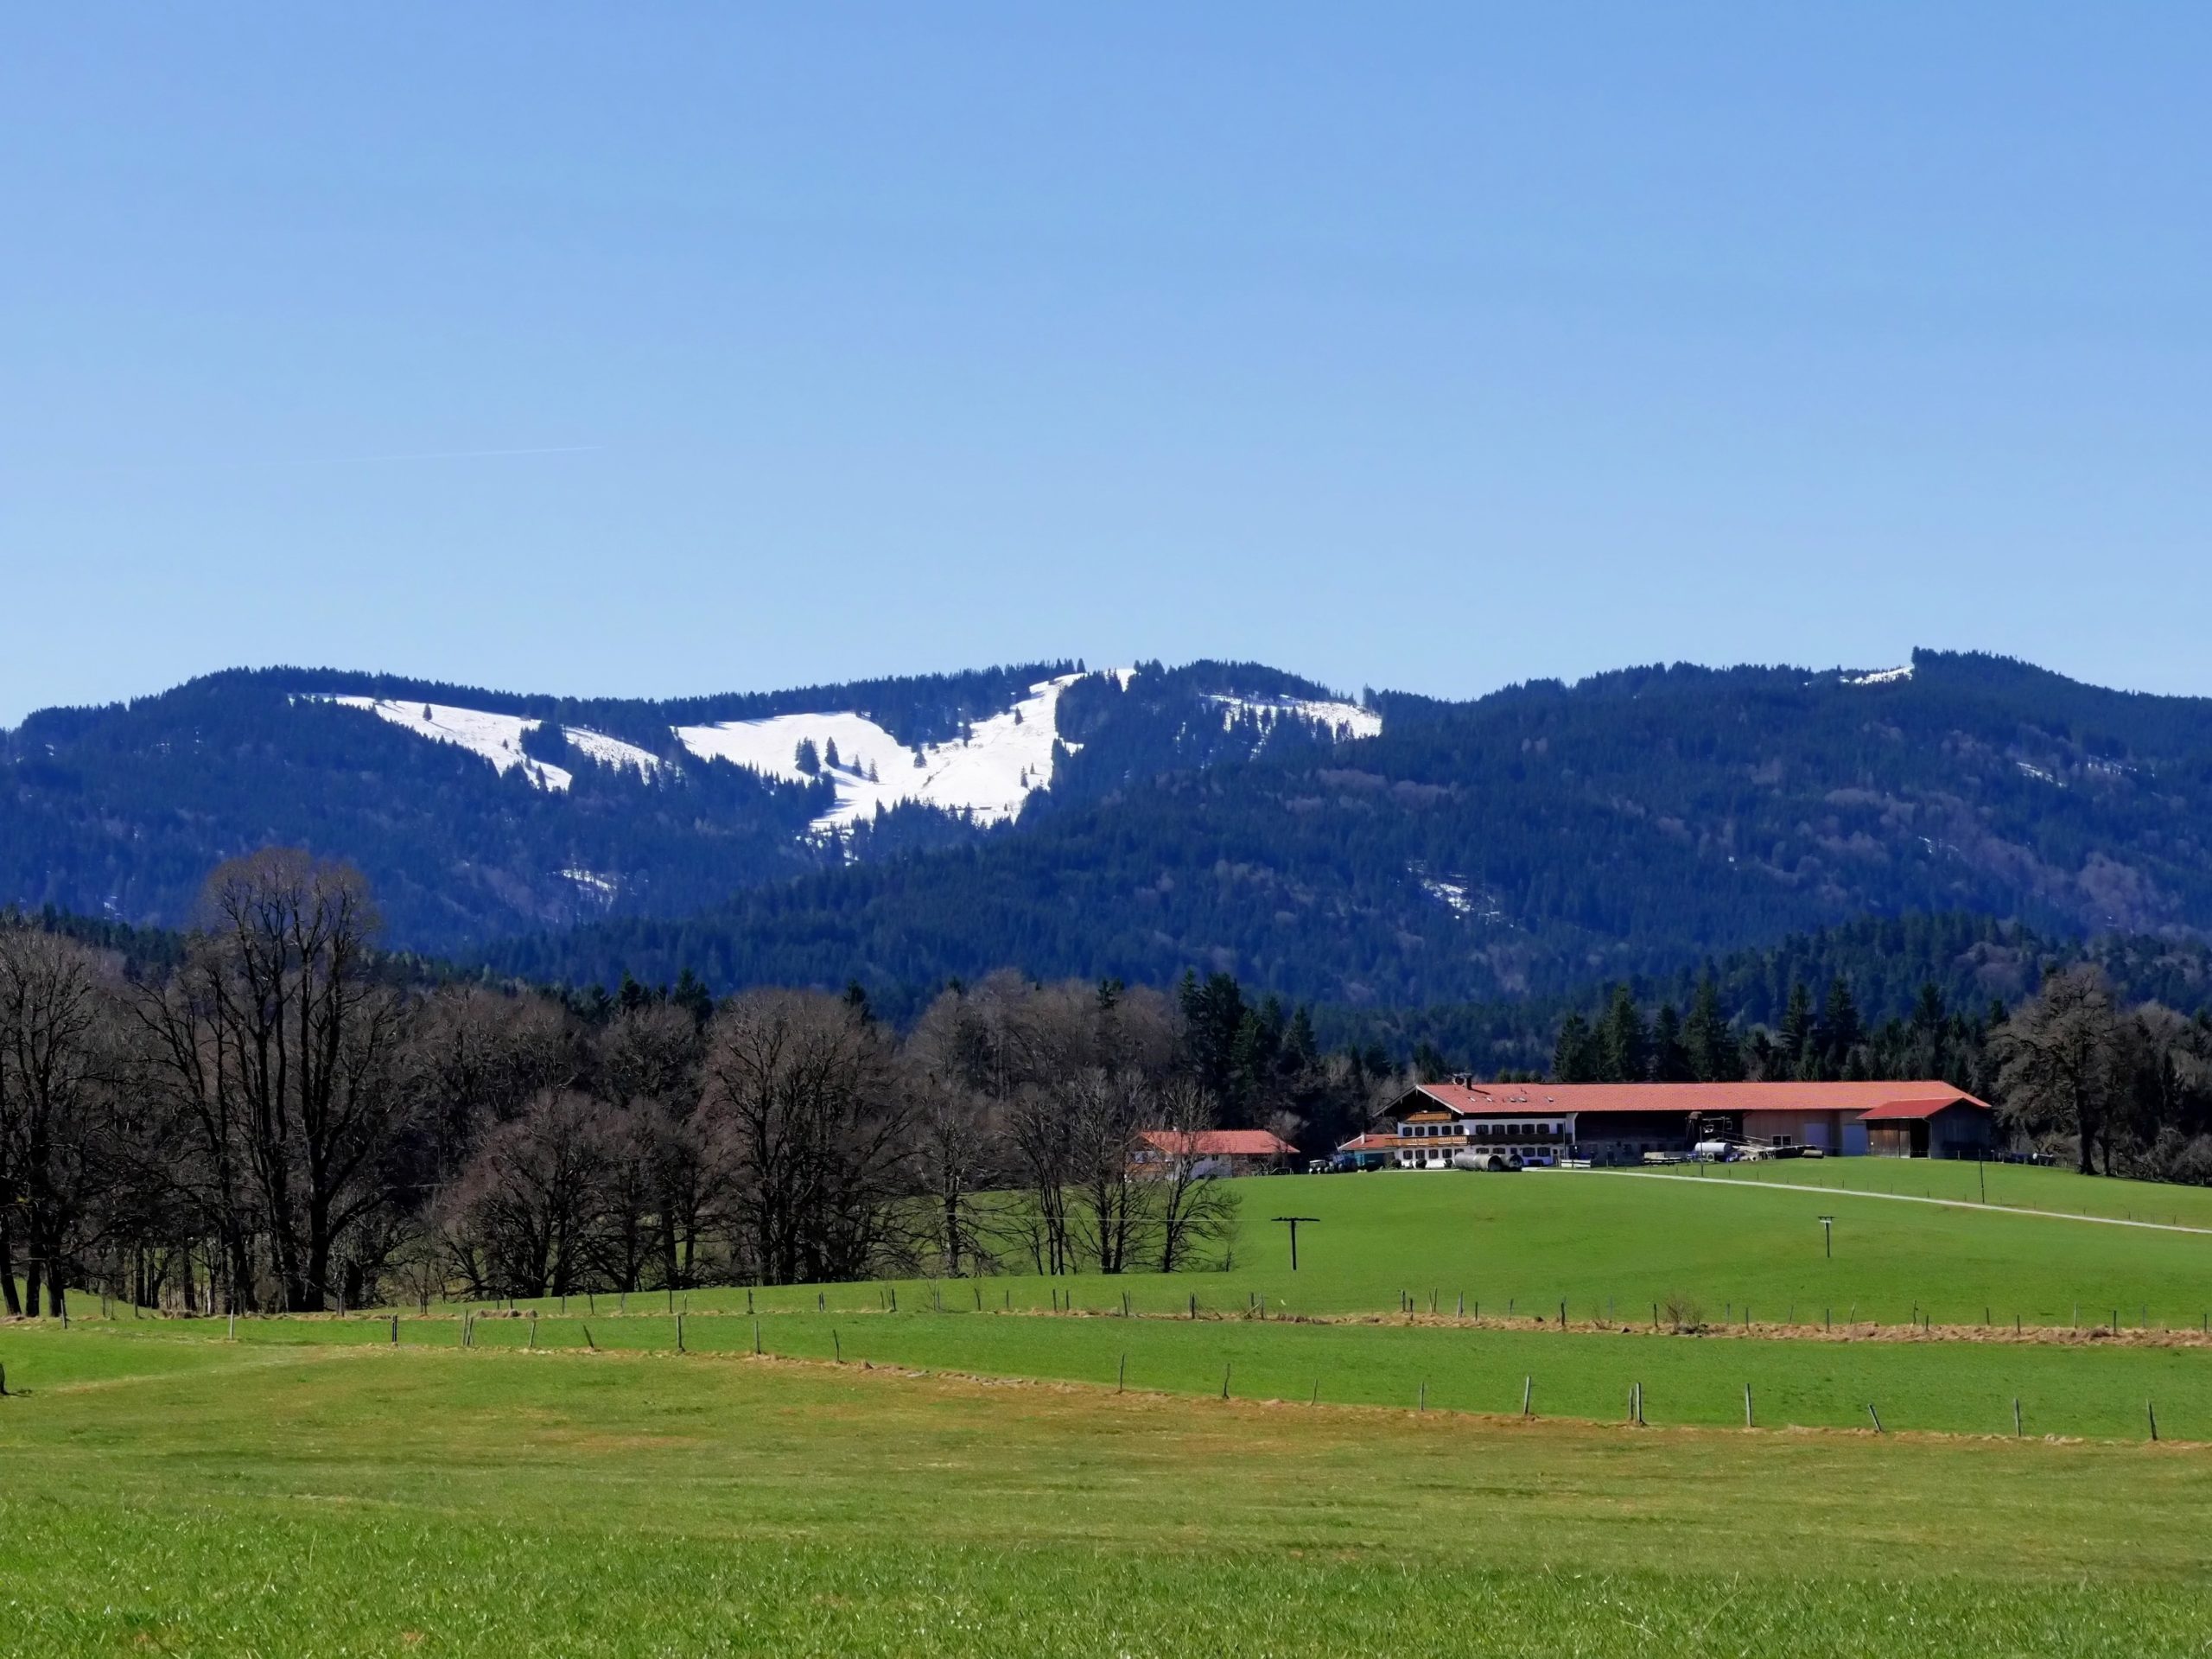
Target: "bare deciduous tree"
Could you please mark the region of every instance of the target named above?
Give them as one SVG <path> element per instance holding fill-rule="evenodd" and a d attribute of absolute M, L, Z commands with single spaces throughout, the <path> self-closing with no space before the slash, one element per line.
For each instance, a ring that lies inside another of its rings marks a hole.
<path fill-rule="evenodd" d="M 64 1312 L 67 1258 L 81 1224 L 94 1217 L 95 1202 L 110 1166 L 108 1109 L 115 1054 L 114 974 L 96 953 L 78 944 L 20 925 L 0 925 L 0 1280 L 9 1313 L 22 1313 L 13 1276 L 11 1236 L 20 1223 L 24 1246 L 23 1272 L 29 1311 L 35 1314 L 42 1288 L 51 1313 Z"/>
<path fill-rule="evenodd" d="M 709 1029 L 702 1109 L 732 1173 L 732 1232 L 743 1264 L 765 1283 L 781 1283 L 858 1277 L 868 1273 L 890 1221 L 890 1207 L 903 1193 L 899 1179 L 912 1109 L 895 1082 L 888 1039 L 860 1010 L 836 998 L 807 992 L 766 991 L 738 997 L 719 1012 Z"/>
<path fill-rule="evenodd" d="M 609 1112 L 603 1104 L 576 1090 L 547 1090 L 536 1096 L 519 1115 L 491 1130 L 446 1201 L 442 1230 L 453 1261 L 476 1294 L 562 1295 L 583 1287 L 582 1270 L 592 1255 L 600 1222 L 610 1133 Z"/>
<path fill-rule="evenodd" d="M 2007 1121 L 2032 1133 L 2070 1133 L 2077 1138 L 2079 1171 L 2093 1173 L 2093 1154 L 2100 1135 L 2106 1133 L 2113 1103 L 2120 1034 L 2102 975 L 2086 965 L 2050 976 L 2037 995 L 1992 1034 Z M 2107 1173 L 2111 1172 L 2111 1147 L 2106 1140 Z"/>
<path fill-rule="evenodd" d="M 402 1062 L 404 996 L 376 981 L 367 957 L 374 915 L 358 874 L 289 849 L 270 849 L 226 864 L 211 878 L 203 906 L 204 929 L 175 984 L 146 1010 L 153 1056 L 197 1141 L 195 1150 L 213 1169 L 237 1277 L 247 1274 L 241 1191 L 251 1188 L 279 1300 L 289 1309 L 320 1308 L 346 1290 L 334 1277 L 334 1262 L 349 1230 L 387 1196 L 379 1168 L 416 1096 Z"/>

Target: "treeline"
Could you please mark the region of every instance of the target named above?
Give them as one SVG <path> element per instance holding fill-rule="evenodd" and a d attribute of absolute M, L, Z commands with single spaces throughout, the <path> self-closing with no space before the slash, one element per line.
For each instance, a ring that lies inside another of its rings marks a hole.
<path fill-rule="evenodd" d="M 1559 1025 L 1549 1074 L 1557 1082 L 1891 1079 L 1943 1081 L 1991 1102 L 2015 1140 L 2071 1160 L 2082 1173 L 2212 1185 L 2212 1010 L 2185 1015 L 2152 1000 L 2129 1004 L 2115 995 L 2102 965 L 2085 960 L 2044 975 L 2037 991 L 2009 1010 L 2000 1001 L 1974 1009 L 1954 1007 L 1934 982 L 1923 983 L 1909 1013 L 1869 1023 L 1845 978 L 1834 977 L 1817 998 L 1802 981 L 1794 983 L 1775 1025 L 1745 1022 L 1726 1011 L 1714 978 L 1700 980 L 1685 1011 L 1667 1001 L 1649 1014 L 1624 984 L 1595 1021 L 1572 1012 Z M 1442 1061 L 1432 1053 L 1418 1064 L 1432 1072 Z"/>
<path fill-rule="evenodd" d="M 359 874 L 296 851 L 270 850 L 223 866 L 208 882 L 198 925 L 175 950 L 131 956 L 18 918 L 0 924 L 0 1275 L 9 1313 L 62 1310 L 70 1287 L 97 1286 L 142 1304 L 205 1310 L 335 1308 L 464 1291 L 475 1297 L 847 1279 L 877 1274 L 1169 1271 L 1221 1262 L 1234 1247 L 1237 1204 L 1190 1137 L 1223 1122 L 1271 1126 L 1287 1139 L 1361 1121 L 1376 1080 L 1359 1058 L 1321 1056 L 1303 1013 L 1248 1001 L 1226 976 L 1187 980 L 1177 995 L 1118 985 L 1038 984 L 1006 973 L 944 990 L 903 1033 L 871 1014 L 864 995 L 762 989 L 717 1002 L 688 974 L 669 990 L 577 995 L 423 980 L 372 947 L 375 912 Z"/>

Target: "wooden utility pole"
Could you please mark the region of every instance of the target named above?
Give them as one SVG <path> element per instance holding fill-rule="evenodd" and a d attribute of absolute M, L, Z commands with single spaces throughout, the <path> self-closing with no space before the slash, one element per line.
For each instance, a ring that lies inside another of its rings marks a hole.
<path fill-rule="evenodd" d="M 1289 1230 L 1291 1271 L 1298 1271 L 1298 1229 L 1300 1224 L 1316 1224 L 1319 1218 L 1302 1216 L 1279 1216 L 1273 1218 L 1274 1222 L 1287 1224 Z"/>

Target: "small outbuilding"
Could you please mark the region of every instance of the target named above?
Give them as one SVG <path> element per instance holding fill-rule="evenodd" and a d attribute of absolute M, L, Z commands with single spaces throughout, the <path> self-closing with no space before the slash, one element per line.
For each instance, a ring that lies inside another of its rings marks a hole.
<path fill-rule="evenodd" d="M 1875 1156 L 1951 1158 L 1974 1157 L 1987 1152 L 1993 1141 L 1992 1109 L 1971 1096 L 1955 1093 L 1925 1099 L 1892 1101 L 1859 1113 L 1859 1122 L 1866 1130 L 1867 1154 Z"/>
<path fill-rule="evenodd" d="M 1161 1170 L 1185 1165 L 1194 1175 L 1234 1176 L 1269 1173 L 1287 1168 L 1299 1148 L 1266 1130 L 1213 1130 L 1189 1131 L 1158 1129 L 1141 1132 L 1131 1160 L 1135 1166 Z"/>

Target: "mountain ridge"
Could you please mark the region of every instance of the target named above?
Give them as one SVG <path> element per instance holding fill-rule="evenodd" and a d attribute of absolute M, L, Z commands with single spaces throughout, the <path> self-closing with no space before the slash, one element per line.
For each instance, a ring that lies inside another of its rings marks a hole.
<path fill-rule="evenodd" d="M 1091 794 L 1157 769 L 1331 740 L 1332 723 L 1372 719 L 1310 681 L 1260 664 L 1207 663 L 1093 671 L 1064 659 L 953 673 L 670 700 L 556 697 L 354 671 L 286 668 L 223 671 L 151 696 L 95 708 L 38 710 L 0 741 L 0 900 L 167 925 L 184 919 L 205 871 L 226 856 L 279 841 L 354 860 L 373 878 L 398 944 L 440 952 L 474 947 L 506 933 L 619 914 L 669 914 L 711 906 L 738 890 L 892 850 L 958 843 L 1016 819 L 1037 793 Z"/>
<path fill-rule="evenodd" d="M 1909 674 L 1654 666 L 1514 687 L 1461 706 L 1378 693 L 1382 734 L 1323 754 L 1287 754 L 1202 772 L 1171 770 L 1098 798 L 1040 806 L 1020 837 L 863 868 L 820 872 L 702 915 L 513 941 L 484 957 L 497 968 L 590 976 L 617 963 L 658 973 L 690 965 L 715 983 L 861 982 L 893 1000 L 1011 959 L 1034 973 L 1158 980 L 1193 962 L 1313 1001 L 1405 1006 L 1545 992 L 1595 976 L 1661 972 L 1683 959 L 1866 916 L 1966 910 L 2072 938 L 2103 931 L 2202 938 L 2212 927 L 2212 852 L 2198 828 L 2212 812 L 2212 701 L 2103 690 L 1999 658 L 1918 651 Z"/>

